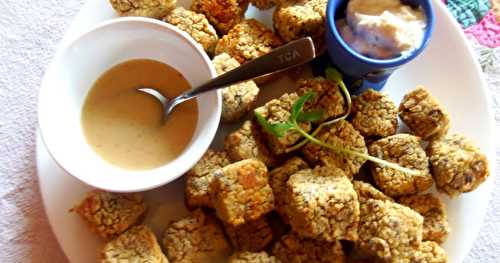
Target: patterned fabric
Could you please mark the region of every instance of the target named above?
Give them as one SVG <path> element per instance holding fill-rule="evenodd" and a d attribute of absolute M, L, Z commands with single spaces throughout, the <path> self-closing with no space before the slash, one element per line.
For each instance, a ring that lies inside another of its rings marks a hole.
<path fill-rule="evenodd" d="M 460 24 L 465 28 L 466 28 L 479 22 L 490 9 L 492 4 L 487 0 L 447 0 L 447 6 L 450 11 L 455 17 Z"/>

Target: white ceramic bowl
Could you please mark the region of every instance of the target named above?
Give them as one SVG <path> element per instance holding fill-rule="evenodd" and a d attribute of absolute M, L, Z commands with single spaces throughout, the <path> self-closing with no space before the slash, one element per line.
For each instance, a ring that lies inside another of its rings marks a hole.
<path fill-rule="evenodd" d="M 131 59 L 142 58 L 153 59 L 170 65 L 182 73 L 193 87 L 215 77 L 216 73 L 208 57 L 198 44 L 187 34 L 164 22 L 145 18 L 118 18 L 103 23 L 84 33 L 68 43 L 54 60 L 52 65 L 46 74 L 39 96 L 38 118 L 42 137 L 50 153 L 60 166 L 73 176 L 90 185 L 105 190 L 119 192 L 131 192 L 148 190 L 168 183 L 181 176 L 198 161 L 209 146 L 218 128 L 221 111 L 221 98 L 218 92 L 206 93 L 198 98 L 199 112 L 198 122 L 193 138 L 183 153 L 170 163 L 152 170 L 138 171 L 126 170 L 112 165 L 101 159 L 86 142 L 81 125 L 81 112 L 85 97 L 95 80 L 108 69 L 117 64 Z"/>

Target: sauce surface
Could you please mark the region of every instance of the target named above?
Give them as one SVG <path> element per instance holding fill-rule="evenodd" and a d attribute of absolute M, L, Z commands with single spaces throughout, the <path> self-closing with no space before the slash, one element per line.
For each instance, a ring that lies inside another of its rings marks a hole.
<path fill-rule="evenodd" d="M 153 87 L 158 90 L 166 97 L 171 98 L 191 88 L 186 79 L 172 67 L 157 61 L 145 59 L 137 59 L 124 62 L 113 67 L 104 73 L 93 85 L 84 103 L 81 120 L 85 137 L 92 149 L 105 160 L 116 166 L 131 170 L 145 170 L 159 167 L 171 161 L 181 154 L 190 142 L 196 128 L 198 117 L 198 108 L 196 100 L 187 101 L 177 106 L 163 125 L 161 125 L 162 115 L 162 108 L 159 102 L 149 95 L 137 92 L 136 89 L 141 86 Z"/>

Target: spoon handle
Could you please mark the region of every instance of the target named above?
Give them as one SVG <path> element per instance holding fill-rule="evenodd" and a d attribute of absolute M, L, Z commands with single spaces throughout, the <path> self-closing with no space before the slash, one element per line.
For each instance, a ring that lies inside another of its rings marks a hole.
<path fill-rule="evenodd" d="M 187 99 L 194 97 L 202 93 L 213 90 L 226 87 L 226 86 L 276 72 L 285 70 L 308 62 L 316 56 L 313 42 L 310 37 L 305 37 L 289 43 L 272 51 L 237 68 L 219 76 L 209 81 L 195 89 L 188 91 L 183 97 Z"/>

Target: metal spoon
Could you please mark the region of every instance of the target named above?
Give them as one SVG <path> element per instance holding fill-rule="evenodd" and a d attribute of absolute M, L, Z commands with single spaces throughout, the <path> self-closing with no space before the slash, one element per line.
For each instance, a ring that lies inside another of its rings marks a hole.
<path fill-rule="evenodd" d="M 163 110 L 163 121 L 165 121 L 173 109 L 182 102 L 189 100 L 205 92 L 223 88 L 227 86 L 273 73 L 285 70 L 305 63 L 310 61 L 316 56 L 313 42 L 310 37 L 305 37 L 291 42 L 283 46 L 273 50 L 267 54 L 244 64 L 243 65 L 217 77 L 209 81 L 194 89 L 189 90 L 174 98 L 169 100 L 154 88 L 148 87 L 140 87 L 137 91 L 145 93 L 154 97 L 162 104 Z"/>

